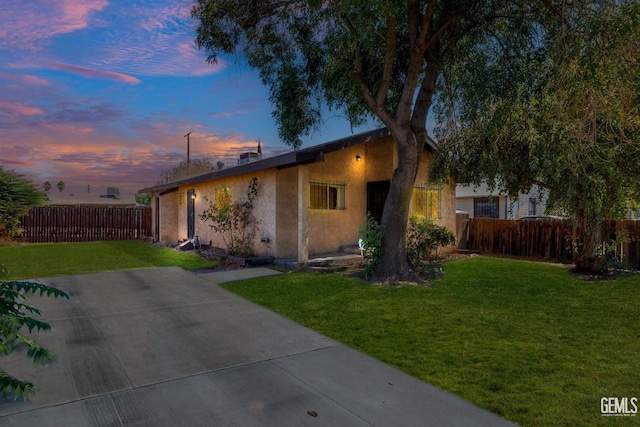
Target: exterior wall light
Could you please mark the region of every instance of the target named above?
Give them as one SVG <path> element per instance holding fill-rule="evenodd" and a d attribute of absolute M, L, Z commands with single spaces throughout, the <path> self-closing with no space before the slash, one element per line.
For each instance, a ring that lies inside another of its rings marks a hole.
<path fill-rule="evenodd" d="M 362 159 L 360 155 L 356 155 L 355 158 L 357 162 L 360 162 Z"/>

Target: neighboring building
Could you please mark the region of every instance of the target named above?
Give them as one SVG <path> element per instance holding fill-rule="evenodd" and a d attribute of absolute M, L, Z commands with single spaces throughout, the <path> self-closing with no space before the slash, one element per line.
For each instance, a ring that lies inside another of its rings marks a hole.
<path fill-rule="evenodd" d="M 258 221 L 258 232 L 255 243 L 256 253 L 281 258 L 297 257 L 299 261 L 306 262 L 308 256 L 336 251 L 342 246 L 358 244 L 358 229 L 363 223 L 367 212 L 380 219 L 393 173 L 398 161 L 393 139 L 387 129 L 379 129 L 313 147 L 220 170 L 171 183 L 153 186 L 139 191 L 152 193 L 153 227 L 155 240 L 185 240 L 197 234 L 201 243 L 223 248 L 222 238 L 197 216 L 209 205 L 204 199 L 214 199 L 216 192 L 222 189 L 230 192 L 234 200 L 245 200 L 248 183 L 253 176 L 258 178 L 258 194 L 254 204 L 254 213 Z M 455 197 L 451 186 L 432 187 L 427 184 L 428 167 L 435 145 L 429 139 L 421 160 L 412 202 L 412 212 L 424 215 L 455 231 Z"/>
<path fill-rule="evenodd" d="M 540 187 L 533 187 L 529 193 L 520 195 L 517 199 L 510 198 L 504 194 L 489 191 L 486 185 L 484 184 L 478 186 L 466 184 L 458 184 L 456 187 L 456 209 L 468 213 L 470 217 L 482 217 L 506 219 L 520 219 L 527 216 L 539 216 L 545 214 L 547 194 L 541 194 Z"/>
<path fill-rule="evenodd" d="M 49 205 L 56 206 L 112 206 L 123 207 L 136 205 L 135 194 L 126 193 L 122 195 L 117 187 L 107 187 L 107 194 L 99 194 L 95 192 L 79 193 L 70 193 L 54 191 L 50 191 L 47 195 L 50 201 Z"/>

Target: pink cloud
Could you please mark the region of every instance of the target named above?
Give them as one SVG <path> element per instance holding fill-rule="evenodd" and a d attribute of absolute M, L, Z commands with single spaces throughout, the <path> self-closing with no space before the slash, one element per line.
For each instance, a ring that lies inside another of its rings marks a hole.
<path fill-rule="evenodd" d="M 80 75 L 87 78 L 94 79 L 107 79 L 119 81 L 126 83 L 135 84 L 140 83 L 140 79 L 120 73 L 108 71 L 103 71 L 85 67 L 61 63 L 53 63 L 52 68 L 74 74 Z"/>
<path fill-rule="evenodd" d="M 0 165 L 4 166 L 8 165 L 15 166 L 30 168 L 34 167 L 36 164 L 33 162 L 25 160 L 17 160 L 5 158 L 0 158 Z"/>
<path fill-rule="evenodd" d="M 93 13 L 100 11 L 108 5 L 108 0 L 43 0 L 37 1 L 31 0 L 17 5 L 13 2 L 0 1 L 0 14 L 3 18 L 3 23 L 0 32 L 0 45 L 8 46 L 30 51 L 37 51 L 55 35 L 64 34 L 89 27 L 90 18 Z"/>
<path fill-rule="evenodd" d="M 52 130 L 60 132 L 64 132 L 79 133 L 84 134 L 93 132 L 93 128 L 87 127 L 79 127 L 71 125 L 55 123 L 45 124 L 45 127 Z"/>
<path fill-rule="evenodd" d="M 46 85 L 50 83 L 47 80 L 40 78 L 36 76 L 29 75 L 25 75 L 21 77 L 23 78 L 23 80 L 28 83 L 34 85 Z"/>
<path fill-rule="evenodd" d="M 9 101 L 0 100 L 0 109 L 8 112 L 12 114 L 23 116 L 29 116 L 41 114 L 45 111 L 35 107 L 30 107 L 25 105 L 13 103 Z"/>
<path fill-rule="evenodd" d="M 32 85 L 47 85 L 50 83 L 45 79 L 39 77 L 31 75 L 15 74 L 6 73 L 0 72 L 0 78 L 6 79 L 12 81 L 23 82 Z"/>
<path fill-rule="evenodd" d="M 220 119 L 232 117 L 234 115 L 230 112 L 210 112 L 212 113 L 208 113 L 207 116 L 214 118 Z"/>

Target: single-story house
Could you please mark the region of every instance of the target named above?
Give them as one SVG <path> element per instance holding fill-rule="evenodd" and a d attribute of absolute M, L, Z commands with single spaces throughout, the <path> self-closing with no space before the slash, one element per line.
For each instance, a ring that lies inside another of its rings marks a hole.
<path fill-rule="evenodd" d="M 280 258 L 296 258 L 301 262 L 306 262 L 309 256 L 337 251 L 342 246 L 357 245 L 358 231 L 368 212 L 380 219 L 393 173 L 398 161 L 393 139 L 386 127 L 270 158 L 259 156 L 245 156 L 238 166 L 220 169 L 201 175 L 139 190 L 152 193 L 153 227 L 155 241 L 185 240 L 197 235 L 201 244 L 210 244 L 215 247 L 224 247 L 222 238 L 198 217 L 208 206 L 208 200 L 215 200 L 216 192 L 224 189 L 236 200 L 246 200 L 248 183 L 255 176 L 258 181 L 258 192 L 253 211 L 258 223 L 255 251 L 258 255 Z M 411 212 L 425 216 L 455 231 L 455 197 L 453 185 L 431 186 L 427 181 L 429 161 L 435 148 L 434 141 L 427 140 L 415 183 Z"/>
<path fill-rule="evenodd" d="M 477 185 L 463 184 L 456 185 L 456 209 L 468 213 L 470 218 L 477 217 L 481 217 L 507 219 L 520 219 L 524 217 L 533 217 L 545 214 L 546 207 L 547 193 L 535 185 L 527 194 L 522 194 L 517 198 L 513 199 L 502 193 L 490 191 L 486 184 Z"/>

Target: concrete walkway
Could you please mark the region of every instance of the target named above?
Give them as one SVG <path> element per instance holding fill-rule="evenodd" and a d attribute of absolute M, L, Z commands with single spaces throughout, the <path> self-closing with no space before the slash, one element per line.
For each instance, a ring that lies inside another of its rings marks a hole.
<path fill-rule="evenodd" d="M 53 329 L 36 336 L 40 343 L 58 354 L 58 362 L 51 366 L 34 368 L 25 362 L 24 353 L 10 355 L 1 365 L 3 369 L 21 379 L 34 382 L 40 389 L 28 402 L 0 402 L 0 426 L 311 426 L 499 426 L 511 424 L 488 412 L 221 289 L 217 283 L 279 273 L 263 268 L 196 274 L 177 268 L 156 268 L 40 279 L 69 293 L 72 301 L 30 296 L 27 302 L 40 307 Z"/>

